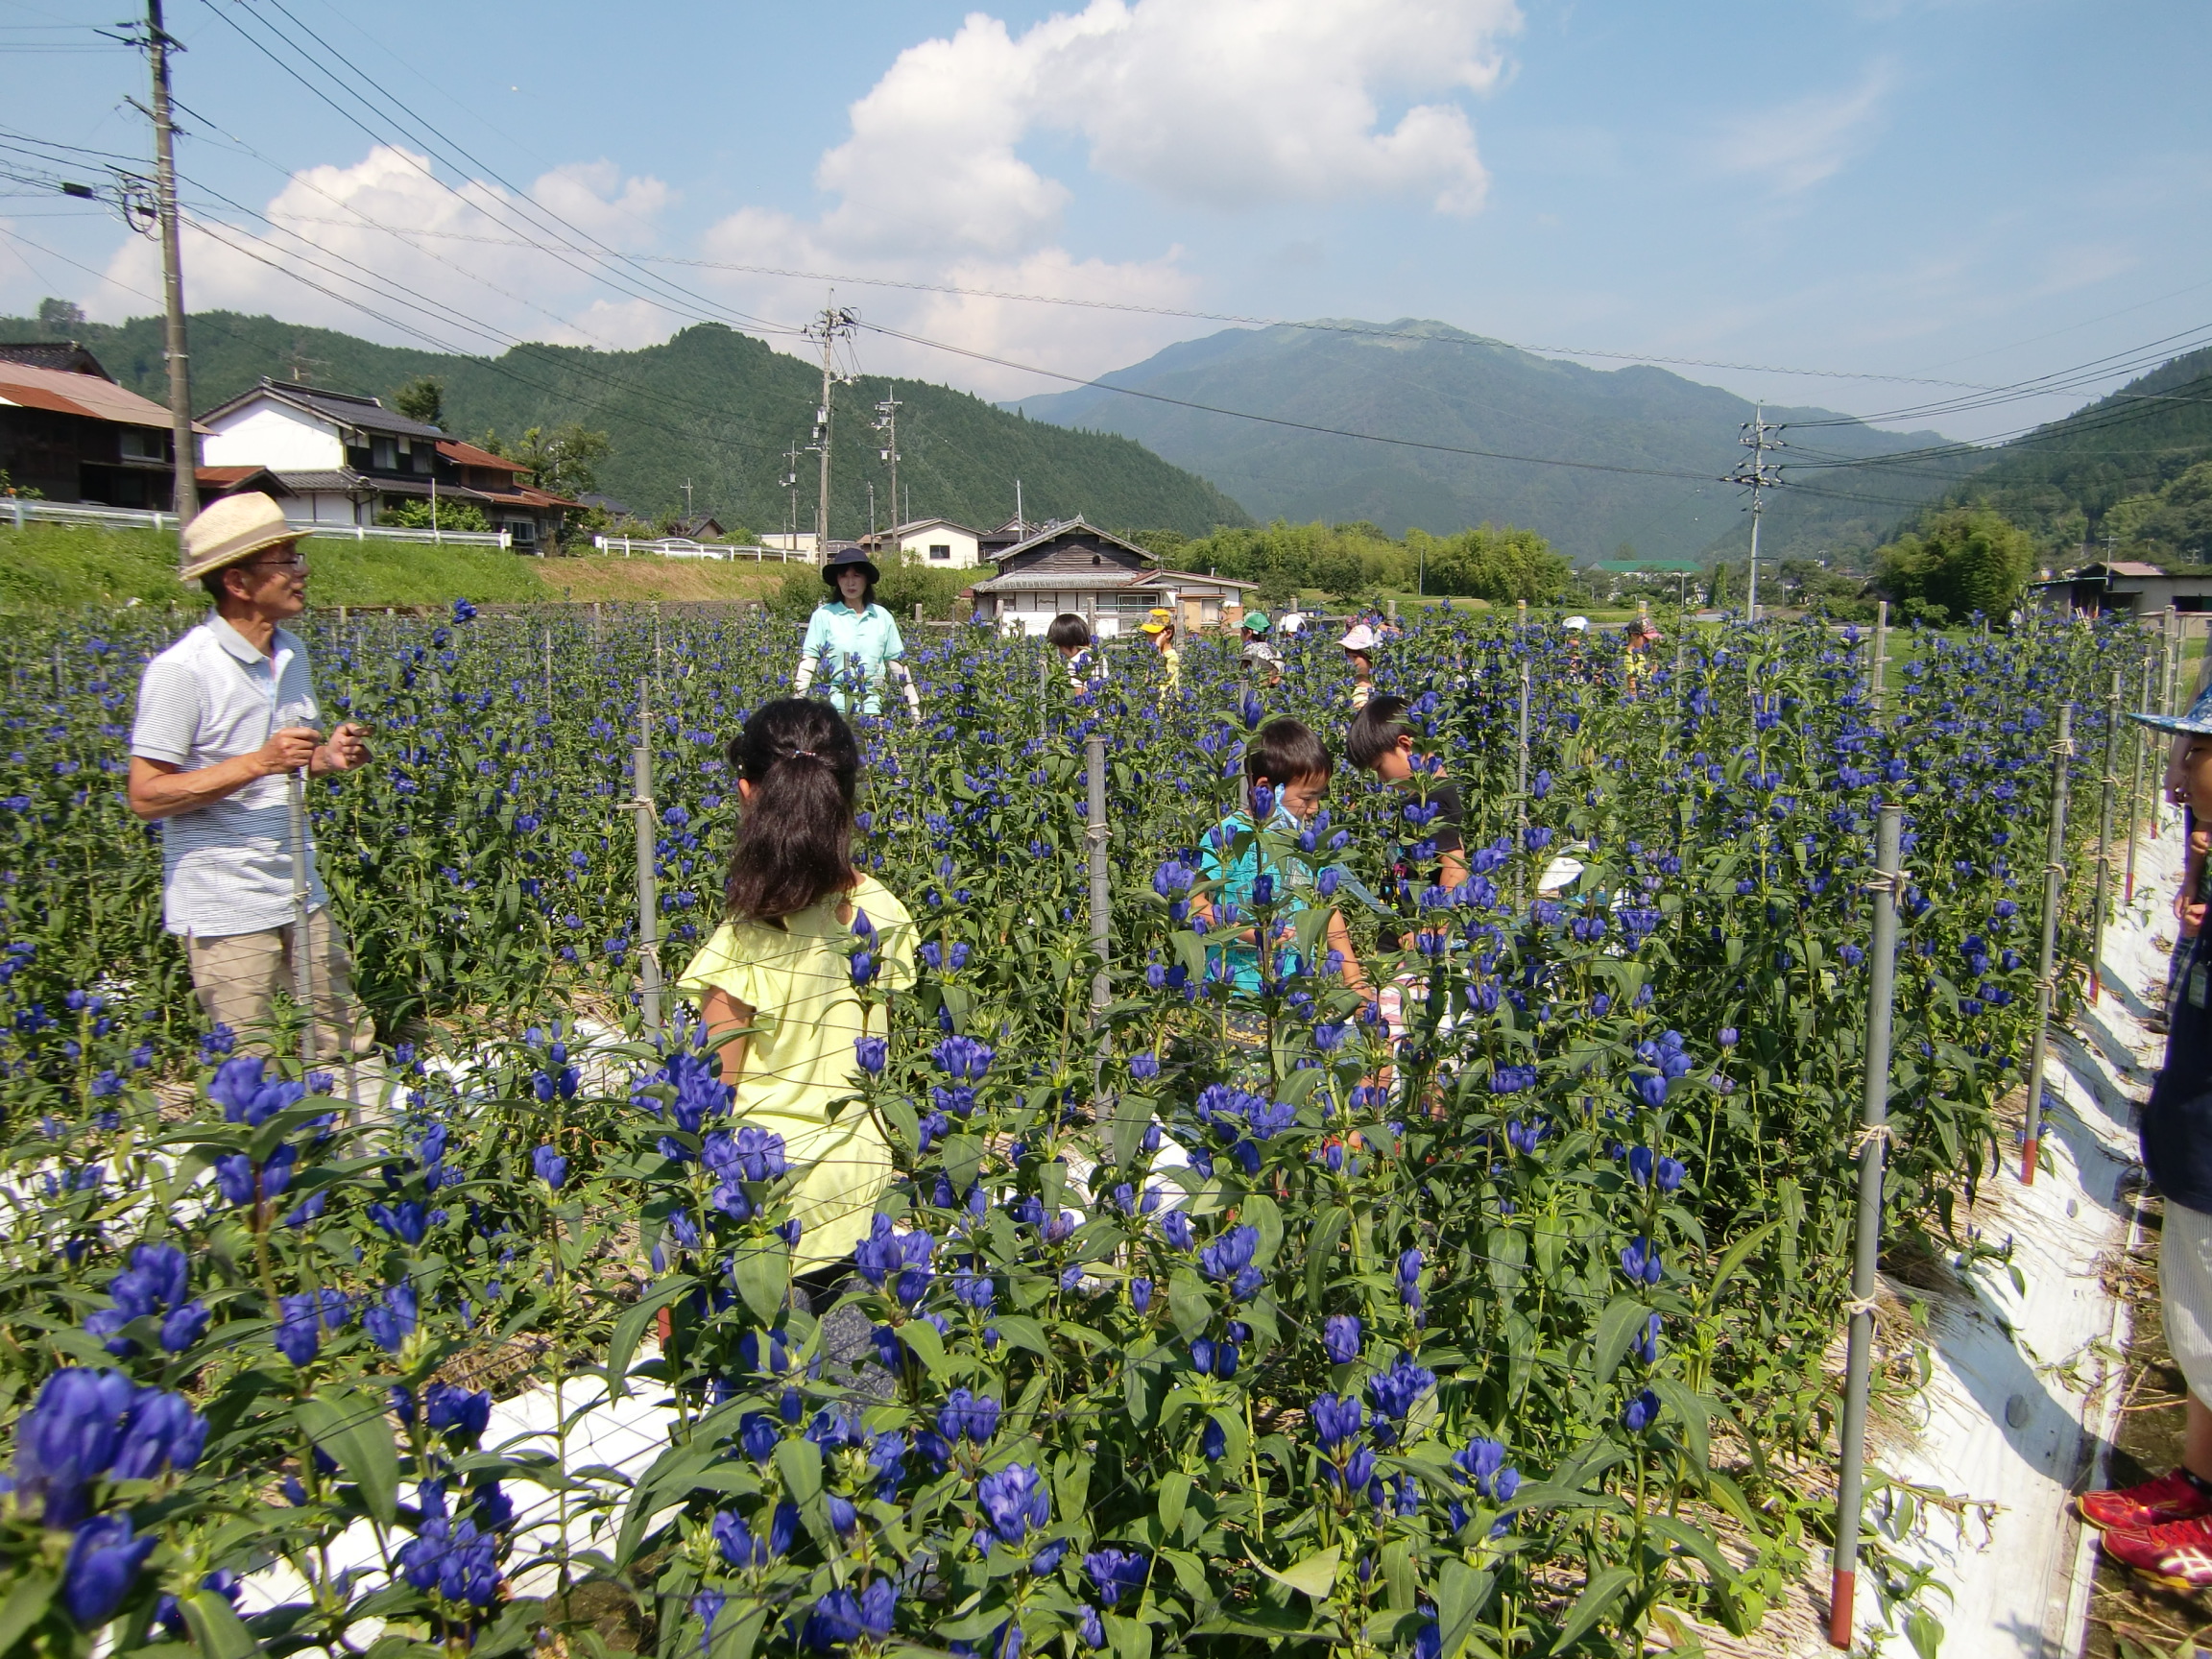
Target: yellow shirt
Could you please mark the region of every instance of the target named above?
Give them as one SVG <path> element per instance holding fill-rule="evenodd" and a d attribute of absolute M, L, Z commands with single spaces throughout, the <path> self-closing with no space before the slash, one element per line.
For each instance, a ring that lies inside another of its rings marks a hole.
<path fill-rule="evenodd" d="M 792 1195 L 792 1212 L 804 1225 L 793 1266 L 802 1271 L 847 1255 L 869 1231 L 876 1203 L 894 1173 L 887 1143 L 872 1114 L 853 1100 L 830 1120 L 828 1105 L 857 1093 L 856 1040 L 867 1033 L 863 1005 L 854 991 L 847 950 L 853 929 L 838 920 L 836 896 L 787 918 L 782 928 L 755 922 L 722 924 L 694 957 L 677 988 L 695 997 L 713 987 L 756 1011 L 734 1100 L 734 1120 L 782 1135 L 789 1164 L 805 1169 Z M 864 875 L 850 900 L 877 929 L 878 987 L 902 991 L 914 982 L 914 925 L 905 905 L 879 883 Z"/>

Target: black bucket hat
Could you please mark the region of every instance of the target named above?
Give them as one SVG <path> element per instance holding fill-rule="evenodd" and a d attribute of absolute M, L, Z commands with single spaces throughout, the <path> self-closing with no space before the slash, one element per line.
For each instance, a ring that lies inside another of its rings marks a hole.
<path fill-rule="evenodd" d="M 880 581 L 880 571 L 858 543 L 852 542 L 833 542 L 822 567 L 822 578 L 826 585 L 834 588 L 840 574 L 847 569 L 859 569 L 872 585 Z"/>

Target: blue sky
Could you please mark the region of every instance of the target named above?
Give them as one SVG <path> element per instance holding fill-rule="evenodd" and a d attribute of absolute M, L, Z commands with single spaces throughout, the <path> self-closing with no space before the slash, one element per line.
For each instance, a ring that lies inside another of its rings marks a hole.
<path fill-rule="evenodd" d="M 1532 346 L 2003 386 L 2143 347 L 2212 320 L 2212 32 L 2191 0 L 2119 9 L 2050 0 L 1743 7 L 1447 0 L 1088 0 L 1085 5 L 590 6 L 277 0 L 171 0 L 188 200 L 209 228 L 188 237 L 187 298 L 380 337 L 484 350 L 515 337 L 635 346 L 709 315 L 781 333 L 823 303 L 825 283 L 734 265 L 926 285 L 837 287 L 865 321 L 974 354 L 862 332 L 856 363 L 1008 397 L 1063 384 L 1013 364 L 1092 375 L 1221 325 L 1159 310 L 1270 317 L 1431 318 Z M 50 146 L 144 154 L 141 60 L 91 33 L 123 11 L 110 0 L 0 0 L 0 126 L 12 173 L 84 177 L 97 160 Z M 146 311 L 158 286 L 154 248 L 104 209 L 0 182 L 0 313 L 62 294 L 105 320 Z M 1751 396 L 1878 415 L 1946 395 L 1928 385 L 1689 365 L 1679 371 Z M 2062 392 L 1907 422 L 1980 439 L 2053 417 L 2119 379 L 2094 373 Z M 349 86 L 396 99 L 349 123 L 252 47 L 227 16 L 343 104 Z M 625 266 L 541 245 L 590 246 L 704 264 Z M 1037 304 L 1001 294 L 1039 294 L 1150 310 Z"/>

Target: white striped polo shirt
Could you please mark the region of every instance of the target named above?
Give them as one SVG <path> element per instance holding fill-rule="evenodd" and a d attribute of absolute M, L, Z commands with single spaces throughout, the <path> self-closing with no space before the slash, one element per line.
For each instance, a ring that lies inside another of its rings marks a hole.
<path fill-rule="evenodd" d="M 277 730 L 321 726 L 303 641 L 284 628 L 276 629 L 270 655 L 259 651 L 212 611 L 202 625 L 192 628 L 149 664 L 141 680 L 131 753 L 190 771 L 253 753 Z M 292 923 L 292 864 L 286 778 L 280 774 L 255 780 L 220 802 L 162 820 L 165 925 L 171 933 L 215 937 L 268 930 Z M 311 903 L 325 903 L 310 834 L 307 872 Z"/>

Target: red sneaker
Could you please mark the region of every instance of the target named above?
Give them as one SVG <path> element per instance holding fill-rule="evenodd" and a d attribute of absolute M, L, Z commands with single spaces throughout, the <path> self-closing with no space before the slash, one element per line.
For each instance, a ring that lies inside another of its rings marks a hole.
<path fill-rule="evenodd" d="M 2101 1536 L 2100 1545 L 2107 1555 L 2170 1588 L 2185 1591 L 2212 1591 L 2212 1517 L 2201 1516 L 2139 1531 L 2107 1531 Z"/>
<path fill-rule="evenodd" d="M 2128 1489 L 2089 1492 L 2077 1499 L 2078 1513 L 2092 1527 L 2108 1531 L 2142 1531 L 2158 1527 L 2212 1515 L 2212 1488 L 2178 1467 L 2165 1475 Z"/>

